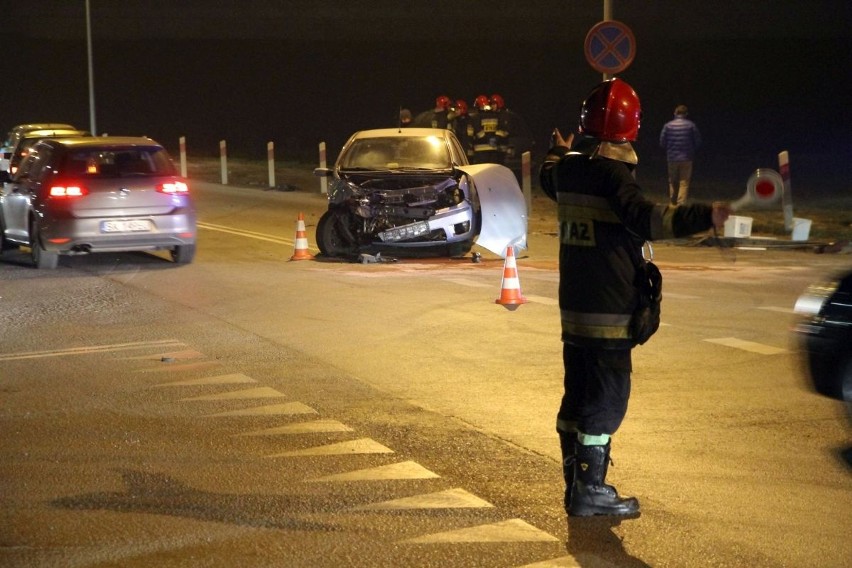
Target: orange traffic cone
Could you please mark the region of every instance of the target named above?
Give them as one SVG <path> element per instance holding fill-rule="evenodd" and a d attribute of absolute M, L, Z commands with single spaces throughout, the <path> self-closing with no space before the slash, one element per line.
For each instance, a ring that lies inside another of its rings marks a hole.
<path fill-rule="evenodd" d="M 494 302 L 502 305 L 507 309 L 513 311 L 520 305 L 528 301 L 521 293 L 513 246 L 509 245 L 506 250 L 500 297 Z"/>
<path fill-rule="evenodd" d="M 308 252 L 308 245 L 305 227 L 304 216 L 301 211 L 298 215 L 294 254 L 289 260 L 303 260 L 312 259 L 315 257 Z"/>

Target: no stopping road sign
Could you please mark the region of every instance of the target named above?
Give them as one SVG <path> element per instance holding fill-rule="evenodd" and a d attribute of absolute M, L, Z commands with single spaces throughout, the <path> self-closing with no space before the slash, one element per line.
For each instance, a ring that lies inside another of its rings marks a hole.
<path fill-rule="evenodd" d="M 613 20 L 601 21 L 591 28 L 586 36 L 584 50 L 586 59 L 595 70 L 602 73 L 615 74 L 625 70 L 633 61 L 636 51 L 636 42 L 632 31 L 623 23 Z"/>

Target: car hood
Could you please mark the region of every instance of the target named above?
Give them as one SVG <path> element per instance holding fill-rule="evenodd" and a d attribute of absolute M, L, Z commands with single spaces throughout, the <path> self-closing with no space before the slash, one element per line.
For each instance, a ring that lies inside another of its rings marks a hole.
<path fill-rule="evenodd" d="M 505 258 L 507 246 L 511 245 L 516 248 L 527 249 L 527 229 L 528 215 L 526 201 L 513 172 L 504 166 L 496 164 L 476 164 L 457 167 L 472 179 L 477 191 L 482 215 L 482 224 L 476 244 L 500 256 Z"/>

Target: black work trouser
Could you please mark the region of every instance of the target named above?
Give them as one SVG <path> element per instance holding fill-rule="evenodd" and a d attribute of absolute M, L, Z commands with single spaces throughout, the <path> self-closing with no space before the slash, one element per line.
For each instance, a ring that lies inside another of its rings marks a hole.
<path fill-rule="evenodd" d="M 567 343 L 563 343 L 563 359 L 565 371 L 563 396 L 557 419 L 559 425 L 575 424 L 578 431 L 590 435 L 614 434 L 621 424 L 626 414 L 631 385 L 632 362 L 630 349 L 592 349 L 580 347 Z"/>

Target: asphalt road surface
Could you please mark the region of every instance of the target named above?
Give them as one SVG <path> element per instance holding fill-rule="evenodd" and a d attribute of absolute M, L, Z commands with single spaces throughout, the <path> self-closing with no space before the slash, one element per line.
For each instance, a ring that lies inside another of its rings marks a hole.
<path fill-rule="evenodd" d="M 25 250 L 3 254 L 0 271 L 0 566 L 432 566 L 436 567 L 599 566 L 848 566 L 852 557 L 852 478 L 837 454 L 851 439 L 841 406 L 808 391 L 792 327 L 792 306 L 806 285 L 849 265 L 849 257 L 782 249 L 729 251 L 665 242 L 654 247 L 665 278 L 663 327 L 648 344 L 634 350 L 634 383 L 628 419 L 614 438 L 610 482 L 642 502 L 642 518 L 619 523 L 603 518 L 567 520 L 563 511 L 559 448 L 554 427 L 562 379 L 555 242 L 544 200 L 535 202 L 530 247 L 518 260 L 521 289 L 530 302 L 511 312 L 497 305 L 504 262 L 483 250 L 483 263 L 444 259 L 362 264 L 317 259 L 292 261 L 297 213 L 305 212 L 311 249 L 315 224 L 326 204 L 319 193 L 266 191 L 195 182 L 200 216 L 199 250 L 194 264 L 177 268 L 164 254 L 124 253 L 63 258 L 57 271 L 34 271 Z"/>

